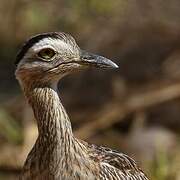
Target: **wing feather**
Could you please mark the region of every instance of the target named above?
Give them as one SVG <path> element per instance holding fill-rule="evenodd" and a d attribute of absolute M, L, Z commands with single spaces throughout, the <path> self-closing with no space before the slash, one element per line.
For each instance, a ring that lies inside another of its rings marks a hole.
<path fill-rule="evenodd" d="M 114 179 L 127 180 L 125 179 L 132 180 L 130 179 L 139 180 L 148 180 L 147 176 L 143 173 L 143 171 L 139 168 L 134 160 L 128 156 L 124 154 L 119 152 L 105 147 L 93 145 L 89 145 L 91 150 L 91 158 L 95 159 L 94 160 L 99 162 L 102 168 L 102 176 L 106 176 L 106 179 Z"/>

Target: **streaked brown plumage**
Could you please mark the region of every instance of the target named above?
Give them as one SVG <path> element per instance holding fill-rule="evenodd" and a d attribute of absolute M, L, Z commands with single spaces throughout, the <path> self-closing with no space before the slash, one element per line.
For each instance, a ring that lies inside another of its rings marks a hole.
<path fill-rule="evenodd" d="M 58 93 L 57 84 L 59 80 L 67 74 L 90 66 L 104 68 L 117 68 L 118 66 L 111 61 L 101 56 L 94 55 L 81 50 L 80 49 L 73 38 L 67 34 L 66 33 L 54 33 L 46 33 L 35 36 L 26 42 L 18 54 L 16 64 L 17 64 L 16 75 L 27 99 L 34 112 L 34 115 L 37 121 L 39 135 L 34 146 L 28 156 L 24 165 L 21 178 L 23 180 L 88 180 L 138 180 L 147 180 L 147 178 L 132 159 L 126 155 L 110 149 L 89 144 L 74 137 L 72 132 L 71 123 L 65 110 L 61 103 Z"/>

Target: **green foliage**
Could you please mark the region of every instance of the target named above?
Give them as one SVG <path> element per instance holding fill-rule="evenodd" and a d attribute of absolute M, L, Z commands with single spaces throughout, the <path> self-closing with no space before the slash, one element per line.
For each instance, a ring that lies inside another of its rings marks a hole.
<path fill-rule="evenodd" d="M 151 177 L 152 180 L 170 180 L 168 179 L 178 180 L 178 177 L 180 177 L 180 152 L 178 149 L 180 148 L 177 148 L 177 151 L 173 152 L 175 153 L 169 154 L 165 153 L 162 149 L 157 150 L 155 159 L 153 160 L 151 164 L 149 164 L 150 173 Z"/>
<path fill-rule="evenodd" d="M 11 143 L 18 144 L 22 142 L 22 130 L 20 128 L 18 123 L 9 115 L 5 109 L 1 108 L 0 109 L 0 131 L 2 136 L 7 139 L 7 141 Z"/>
<path fill-rule="evenodd" d="M 28 27 L 27 28 L 27 29 L 32 30 L 39 29 L 45 26 L 46 26 L 46 25 L 48 21 L 48 15 L 46 11 L 44 11 L 43 7 L 39 7 L 35 4 L 37 3 L 32 3 L 31 6 L 28 7 L 26 11 L 24 11 L 24 17 L 26 21 L 24 22 L 24 26 Z"/>

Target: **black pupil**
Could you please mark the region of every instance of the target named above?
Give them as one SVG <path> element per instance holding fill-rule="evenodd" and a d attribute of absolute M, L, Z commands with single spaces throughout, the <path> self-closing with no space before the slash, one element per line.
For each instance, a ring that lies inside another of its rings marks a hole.
<path fill-rule="evenodd" d="M 48 49 L 46 49 L 44 53 L 47 55 L 51 55 L 51 53 L 52 51 Z"/>

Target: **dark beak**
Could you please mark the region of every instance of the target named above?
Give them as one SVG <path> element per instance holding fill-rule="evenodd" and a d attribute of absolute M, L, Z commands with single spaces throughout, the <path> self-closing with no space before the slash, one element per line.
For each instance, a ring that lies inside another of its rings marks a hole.
<path fill-rule="evenodd" d="M 80 61 L 81 64 L 84 65 L 91 67 L 104 68 L 118 68 L 118 64 L 117 66 L 115 63 L 108 59 L 102 56 L 97 55 L 90 53 L 89 53 L 85 51 L 81 50 Z"/>

